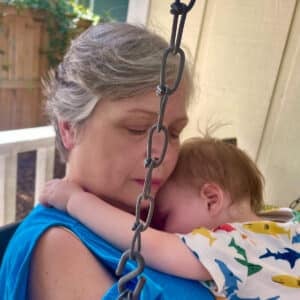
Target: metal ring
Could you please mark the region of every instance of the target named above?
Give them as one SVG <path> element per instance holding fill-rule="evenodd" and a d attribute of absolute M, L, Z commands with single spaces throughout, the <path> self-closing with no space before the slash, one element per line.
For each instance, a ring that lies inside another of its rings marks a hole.
<path fill-rule="evenodd" d="M 167 150 L 168 142 L 168 132 L 167 128 L 163 125 L 161 127 L 159 132 L 155 123 L 149 130 L 148 137 L 147 154 L 146 161 L 149 163 L 153 162 L 154 166 L 154 168 L 158 167 L 162 162 L 165 156 Z M 160 157 L 157 159 L 153 159 L 152 154 L 152 143 L 153 135 L 156 130 L 158 134 L 161 132 L 163 132 L 165 138 L 165 142 L 164 142 L 162 151 Z"/>
<path fill-rule="evenodd" d="M 175 55 L 179 54 L 180 59 L 179 60 L 179 64 L 177 72 L 177 75 L 172 87 L 171 88 L 167 87 L 168 91 L 167 94 L 170 95 L 175 92 L 179 85 L 182 75 L 184 69 L 185 57 L 184 51 L 180 48 L 178 50 L 176 54 L 173 53 L 174 49 L 174 47 L 170 47 L 168 48 L 167 48 L 163 55 L 162 61 L 162 65 L 160 77 L 160 86 L 165 86 L 166 68 L 167 63 L 167 59 L 170 54 Z"/>

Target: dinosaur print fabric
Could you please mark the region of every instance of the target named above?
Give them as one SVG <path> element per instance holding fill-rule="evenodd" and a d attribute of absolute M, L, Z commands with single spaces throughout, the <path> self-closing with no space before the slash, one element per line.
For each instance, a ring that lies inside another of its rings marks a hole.
<path fill-rule="evenodd" d="M 237 300 L 241 299 L 254 300 L 274 300 L 278 299 L 287 300 L 300 300 L 300 232 L 299 215 L 290 209 L 290 219 L 285 222 L 275 222 L 271 220 L 224 224 L 212 231 L 204 228 L 199 228 L 194 230 L 188 234 L 179 236 L 184 243 L 207 269 L 212 276 L 212 280 L 202 283 L 206 286 L 218 297 L 225 297 L 229 300 Z"/>

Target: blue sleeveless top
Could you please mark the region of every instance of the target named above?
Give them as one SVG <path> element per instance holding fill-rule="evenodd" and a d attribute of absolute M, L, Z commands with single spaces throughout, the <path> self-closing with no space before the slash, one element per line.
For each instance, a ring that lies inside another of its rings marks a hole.
<path fill-rule="evenodd" d="M 37 244 L 38 240 L 47 229 L 54 226 L 64 226 L 73 232 L 101 263 L 105 265 L 108 270 L 114 273 L 120 257 L 122 253 L 118 250 L 95 234 L 77 220 L 62 212 L 52 208 L 48 208 L 38 205 L 24 220 L 18 228 L 7 249 L 0 270 L 0 298 L 4 300 L 29 300 L 28 293 L 28 282 L 30 263 L 34 248 Z M 141 293 L 140 300 L 182 300 L 195 299 L 212 300 L 214 299 L 211 293 L 197 281 L 187 280 L 156 271 L 150 268 L 145 268 L 143 275 L 146 279 L 146 283 Z M 102 299 L 106 300 L 113 299 L 117 299 L 118 295 L 117 283 L 115 283 L 107 292 Z M 133 264 L 128 262 L 124 271 L 128 272 L 134 268 Z"/>

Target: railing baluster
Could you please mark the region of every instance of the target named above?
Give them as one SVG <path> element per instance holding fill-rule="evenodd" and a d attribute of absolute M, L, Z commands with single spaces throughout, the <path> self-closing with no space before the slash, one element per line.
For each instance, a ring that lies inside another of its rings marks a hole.
<path fill-rule="evenodd" d="M 43 126 L 45 127 L 40 127 L 12 130 L 4 131 L 0 131 L 0 226 L 7 223 L 15 221 L 16 215 L 16 203 L 17 181 L 17 154 L 19 153 L 37 150 L 36 172 L 35 189 L 35 195 L 34 199 L 36 204 L 38 198 L 38 194 L 45 182 L 53 177 L 55 149 L 55 134 L 52 126 Z"/>
<path fill-rule="evenodd" d="M 0 226 L 11 222 L 15 221 L 16 215 L 16 191 L 17 185 L 16 187 L 17 179 L 17 153 L 11 153 L 4 155 L 0 155 Z"/>
<path fill-rule="evenodd" d="M 47 181 L 53 178 L 54 166 L 55 147 L 53 146 L 45 148 L 37 148 L 36 169 L 35 186 L 35 190 L 34 203 L 37 204 L 38 202 L 39 193 L 44 186 L 46 182 Z"/>

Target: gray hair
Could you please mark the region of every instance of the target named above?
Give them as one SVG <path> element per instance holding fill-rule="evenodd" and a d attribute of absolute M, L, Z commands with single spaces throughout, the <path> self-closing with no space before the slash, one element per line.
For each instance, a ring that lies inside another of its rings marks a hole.
<path fill-rule="evenodd" d="M 143 28 L 124 23 L 106 23 L 92 26 L 73 41 L 64 58 L 55 71 L 50 73 L 48 80 L 44 82 L 45 94 L 47 102 L 46 110 L 56 132 L 56 144 L 63 161 L 67 160 L 68 152 L 63 145 L 58 126 L 58 120 L 68 121 L 73 128 L 80 129 L 84 122 L 91 114 L 99 101 L 104 98 L 114 100 L 120 99 L 148 92 L 155 89 L 159 82 L 160 69 L 163 51 L 168 47 L 167 41 Z M 177 72 L 177 57 L 171 56 L 168 60 L 168 64 L 166 73 L 168 80 L 173 80 Z M 189 77 L 187 69 L 184 76 Z M 191 84 L 188 78 L 187 85 Z"/>

